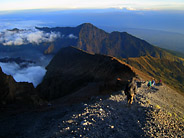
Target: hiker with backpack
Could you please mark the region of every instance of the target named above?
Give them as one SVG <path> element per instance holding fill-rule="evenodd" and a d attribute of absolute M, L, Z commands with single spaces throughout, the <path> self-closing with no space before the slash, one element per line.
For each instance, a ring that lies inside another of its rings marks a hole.
<path fill-rule="evenodd" d="M 131 78 L 133 79 L 129 80 L 128 84 L 126 85 L 125 92 L 124 90 L 126 97 L 127 95 L 127 101 L 130 106 L 133 102 L 134 95 L 136 94 L 137 90 L 137 85 L 135 81 L 135 78 Z"/>
<path fill-rule="evenodd" d="M 151 89 L 152 83 L 150 80 L 147 85 L 149 90 L 150 87 Z"/>
<path fill-rule="evenodd" d="M 153 78 L 152 82 L 152 86 L 156 85 L 155 84 L 155 80 Z"/>

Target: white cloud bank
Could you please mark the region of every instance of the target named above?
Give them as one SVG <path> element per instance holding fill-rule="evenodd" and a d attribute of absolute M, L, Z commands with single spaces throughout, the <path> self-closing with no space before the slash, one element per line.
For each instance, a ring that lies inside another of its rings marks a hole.
<path fill-rule="evenodd" d="M 78 37 L 72 34 L 70 34 L 67 36 L 71 39 L 77 39 Z"/>
<path fill-rule="evenodd" d="M 63 34 L 62 35 L 58 32 L 45 33 L 45 32 L 36 29 L 22 30 L 14 29 L 12 30 L 5 30 L 1 32 L 0 33 L 0 44 L 1 42 L 4 46 L 8 46 L 13 45 L 17 46 L 25 44 L 29 44 L 29 43 L 33 44 L 37 44 L 38 45 L 43 42 L 52 42 L 56 40 L 58 38 L 66 39 L 67 38 L 73 39 L 77 39 L 78 37 L 72 34 L 67 35 L 67 36 Z"/>
<path fill-rule="evenodd" d="M 0 65 L 1 67 L 3 72 L 8 75 L 12 75 L 16 82 L 28 82 L 33 83 L 34 87 L 35 87 L 39 84 L 40 84 L 46 72 L 46 69 L 44 67 L 40 66 L 38 66 L 31 64 L 26 68 L 21 68 L 18 64 L 14 63 L 1 63 L 0 61 Z"/>
<path fill-rule="evenodd" d="M 43 42 L 52 42 L 56 39 L 60 37 L 60 33 L 56 32 L 46 33 L 42 31 L 36 30 L 38 29 L 30 30 L 32 29 L 28 30 L 20 30 L 14 29 L 16 30 L 7 30 L 0 32 L 0 43 L 1 43 L 6 46 L 7 45 L 20 45 L 32 43 L 33 44 L 37 44 L 37 45 Z"/>

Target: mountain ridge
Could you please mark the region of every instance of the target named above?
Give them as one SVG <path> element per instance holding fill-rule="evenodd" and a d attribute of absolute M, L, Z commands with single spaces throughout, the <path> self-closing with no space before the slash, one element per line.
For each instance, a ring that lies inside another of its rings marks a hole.
<path fill-rule="evenodd" d="M 125 32 L 119 32 L 115 31 L 111 33 L 108 33 L 101 29 L 100 29 L 89 23 L 85 23 L 75 27 L 66 27 L 46 28 L 36 28 L 40 30 L 48 32 L 55 31 L 61 32 L 61 35 L 63 32 L 67 32 L 66 35 L 73 34 L 78 37 L 78 39 L 74 41 L 69 45 L 62 45 L 61 43 L 60 47 L 56 42 L 55 44 L 55 48 L 58 47 L 63 48 L 61 47 L 71 46 L 71 45 L 84 50 L 91 53 L 96 53 L 109 55 L 114 56 L 120 58 L 143 56 L 149 54 L 152 56 L 161 57 L 167 55 L 168 53 L 161 49 L 154 46 L 143 40 L 129 34 Z M 164 53 L 163 55 L 161 54 Z"/>
<path fill-rule="evenodd" d="M 38 91 L 42 91 L 40 95 L 50 100 L 64 96 L 80 90 L 82 88 L 88 88 L 93 89 L 92 95 L 101 94 L 110 92 L 114 89 L 118 89 L 124 87 L 128 80 L 136 75 L 131 69 L 131 68 L 124 64 L 118 61 L 116 58 L 104 55 L 95 54 L 91 54 L 79 49 L 75 47 L 67 47 L 61 49 L 55 56 L 51 61 L 47 67 L 46 66 L 47 71 L 42 83 L 37 87 Z M 87 96 L 91 96 L 90 92 Z M 86 91 L 86 93 L 91 90 Z M 119 85 L 119 83 L 123 85 Z"/>
<path fill-rule="evenodd" d="M 60 33 L 60 37 L 59 37 L 55 40 L 52 42 L 43 42 L 37 45 L 31 44 L 26 44 L 18 46 L 19 47 L 13 46 L 2 46 L 2 44 L 0 44 L 0 50 L 6 52 L 16 51 L 20 54 L 17 56 L 21 55 L 20 51 L 34 51 L 34 53 L 41 53 L 45 55 L 50 54 L 51 54 L 55 55 L 61 48 L 69 46 L 74 46 L 76 47 L 84 50 L 91 53 L 95 53 L 108 55 L 120 58 L 137 57 L 148 55 L 155 57 L 167 58 L 173 55 L 160 48 L 154 46 L 143 40 L 136 37 L 125 32 L 119 32 L 115 31 L 111 33 L 108 33 L 101 29 L 100 29 L 93 25 L 89 23 L 85 23 L 74 27 L 58 27 L 50 28 L 46 27 L 40 28 L 41 27 L 36 27 L 37 30 L 42 31 L 45 33 Z"/>

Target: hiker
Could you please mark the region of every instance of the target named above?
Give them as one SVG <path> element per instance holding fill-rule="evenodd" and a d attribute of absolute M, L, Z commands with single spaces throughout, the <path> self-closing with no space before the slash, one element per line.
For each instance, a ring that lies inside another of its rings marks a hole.
<path fill-rule="evenodd" d="M 150 80 L 147 85 L 149 90 L 150 87 L 151 89 L 152 83 Z"/>
<path fill-rule="evenodd" d="M 156 85 L 155 84 L 155 80 L 153 79 L 151 83 L 152 83 L 152 86 Z"/>
<path fill-rule="evenodd" d="M 160 87 L 162 84 L 162 80 L 160 78 L 159 83 Z"/>
<path fill-rule="evenodd" d="M 137 90 L 137 86 L 135 80 L 135 78 L 131 78 L 133 79 L 129 80 L 128 85 L 127 83 L 124 93 L 125 91 L 125 95 L 127 95 L 127 100 L 129 105 L 131 105 L 133 102 L 134 95 L 136 94 Z"/>

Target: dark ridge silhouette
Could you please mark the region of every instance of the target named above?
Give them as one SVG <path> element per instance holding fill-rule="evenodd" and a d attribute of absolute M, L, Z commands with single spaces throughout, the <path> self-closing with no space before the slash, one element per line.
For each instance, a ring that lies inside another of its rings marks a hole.
<path fill-rule="evenodd" d="M 15 81 L 11 75 L 7 75 L 3 73 L 1 67 L 0 68 L 0 106 L 5 106 L 11 104 L 18 104 L 22 106 L 29 105 L 35 105 L 39 104 L 40 100 L 38 96 L 36 94 L 35 87 L 34 89 L 33 84 L 24 82 L 19 82 L 19 83 Z"/>
<path fill-rule="evenodd" d="M 79 97 L 88 98 L 95 95 L 104 94 L 108 93 L 113 91 L 122 89 L 127 82 L 131 77 L 135 76 L 135 73 L 126 65 L 120 62 L 120 61 L 113 57 L 103 55 L 95 54 L 90 54 L 79 49 L 72 47 L 68 47 L 62 49 L 56 54 L 47 67 L 47 72 L 42 83 L 36 88 L 40 91 L 40 96 L 49 100 L 55 99 L 67 95 L 71 94 L 76 93 L 75 98 Z"/>

